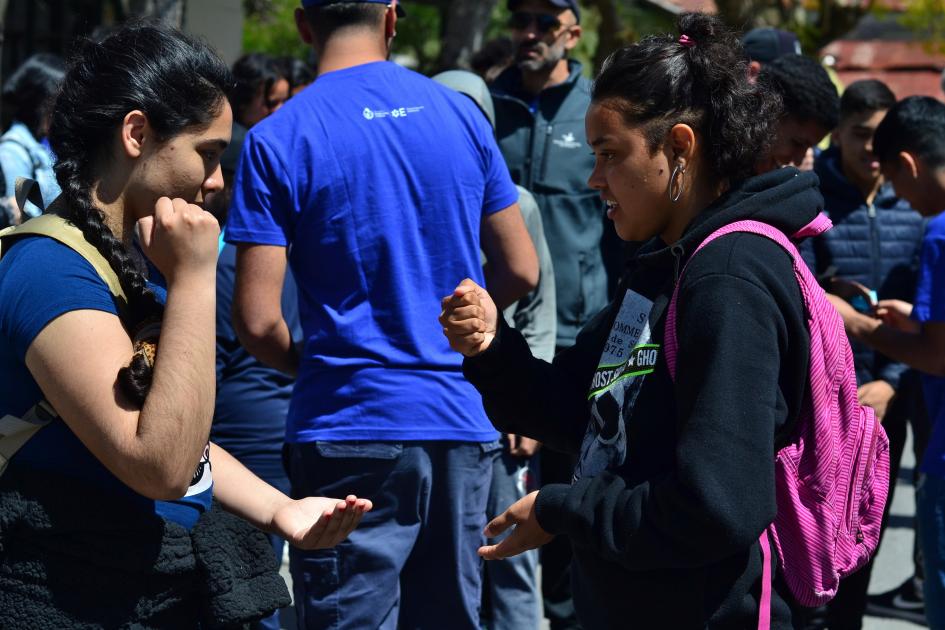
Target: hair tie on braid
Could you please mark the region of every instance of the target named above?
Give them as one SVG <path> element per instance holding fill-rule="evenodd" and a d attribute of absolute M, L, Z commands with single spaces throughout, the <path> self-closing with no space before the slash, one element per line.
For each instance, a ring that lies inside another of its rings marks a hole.
<path fill-rule="evenodd" d="M 152 318 L 140 324 L 133 336 L 133 341 L 134 355 L 142 357 L 150 369 L 153 369 L 156 358 L 157 347 L 161 330 L 161 323 L 160 319 Z"/>

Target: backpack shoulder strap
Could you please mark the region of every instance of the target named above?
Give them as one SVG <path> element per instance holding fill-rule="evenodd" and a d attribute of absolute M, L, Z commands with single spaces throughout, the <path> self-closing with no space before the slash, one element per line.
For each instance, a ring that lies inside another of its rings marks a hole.
<path fill-rule="evenodd" d="M 795 273 L 800 281 L 802 296 L 807 307 L 809 299 L 803 280 L 807 266 L 803 262 L 796 246 L 783 232 L 768 224 L 752 220 L 744 220 L 732 223 L 721 228 L 712 233 L 700 244 L 687 262 L 686 267 L 694 256 L 711 242 L 723 236 L 736 232 L 742 232 L 760 235 L 776 242 L 792 257 Z M 675 381 L 676 371 L 676 359 L 678 350 L 676 324 L 678 295 L 682 276 L 685 271 L 685 266 L 677 281 L 668 309 L 664 335 L 664 354 L 671 378 Z M 802 238 L 821 233 L 832 226 L 826 215 L 821 214 L 812 222 L 803 228 L 795 237 Z"/>
<path fill-rule="evenodd" d="M 57 412 L 44 400 L 38 403 L 19 418 L 8 414 L 0 419 L 0 475 L 2 475 L 13 455 L 41 429 L 57 417 Z"/>
<path fill-rule="evenodd" d="M 44 214 L 15 227 L 0 231 L 0 257 L 7 250 L 10 242 L 16 238 L 29 235 L 38 235 L 52 238 L 72 249 L 90 263 L 100 277 L 106 284 L 110 292 L 119 302 L 122 307 L 127 304 L 127 297 L 116 274 L 107 261 L 97 249 L 87 241 L 81 231 L 62 217 L 52 214 Z"/>
<path fill-rule="evenodd" d="M 792 257 L 794 269 L 806 308 L 810 311 L 809 283 L 816 283 L 802 259 L 797 247 L 784 233 L 768 224 L 750 220 L 736 222 L 723 227 L 710 234 L 699 246 L 691 256 L 695 256 L 700 250 L 713 241 L 725 235 L 736 232 L 742 232 L 760 235 L 776 242 Z M 772 556 L 766 527 L 758 540 L 761 551 L 763 566 L 757 628 L 761 630 L 769 630 L 771 625 Z M 675 382 L 676 372 L 677 339 L 676 324 L 676 309 L 681 281 L 677 280 L 668 309 L 664 335 L 664 352 L 671 379 Z M 830 220 L 822 213 L 792 237 L 798 240 L 821 234 L 832 227 Z"/>
<path fill-rule="evenodd" d="M 13 241 L 24 236 L 43 236 L 54 239 L 72 249 L 89 262 L 117 300 L 120 312 L 126 308 L 127 298 L 117 276 L 101 253 L 85 239 L 81 231 L 63 218 L 54 214 L 44 214 L 18 226 L 10 227 L 0 231 L 0 258 L 6 252 Z M 4 472 L 12 456 L 41 429 L 59 415 L 44 399 L 19 418 L 9 415 L 0 418 L 0 476 Z M 18 202 L 21 195 L 28 196 L 31 181 L 20 178 L 17 183 Z M 43 208 L 41 198 L 39 207 Z"/>
<path fill-rule="evenodd" d="M 16 177 L 14 195 L 18 207 L 22 209 L 27 201 L 31 202 L 42 210 L 46 210 L 38 182 L 32 179 L 24 177 Z"/>

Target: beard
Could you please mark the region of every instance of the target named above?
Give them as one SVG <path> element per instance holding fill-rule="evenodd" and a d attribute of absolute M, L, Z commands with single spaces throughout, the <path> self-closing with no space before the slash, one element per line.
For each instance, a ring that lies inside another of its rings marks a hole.
<path fill-rule="evenodd" d="M 516 55 L 516 65 L 525 72 L 534 72 L 551 71 L 562 60 L 566 58 L 567 51 L 562 41 L 557 41 L 551 45 L 540 42 L 527 42 L 520 45 Z M 538 56 L 529 56 L 528 52 L 536 52 Z"/>

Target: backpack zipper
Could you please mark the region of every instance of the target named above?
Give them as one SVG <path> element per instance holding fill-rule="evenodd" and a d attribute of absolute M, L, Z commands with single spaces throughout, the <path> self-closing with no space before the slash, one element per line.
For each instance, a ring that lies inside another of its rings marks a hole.
<path fill-rule="evenodd" d="M 856 451 L 853 458 L 845 518 L 848 533 L 858 535 L 859 522 L 856 518 L 859 514 L 859 504 L 875 459 L 876 441 L 876 423 L 874 419 L 872 427 L 867 423 L 859 433 L 856 445 Z M 866 455 L 866 462 L 861 462 L 864 445 L 869 449 Z M 862 477 L 860 475 L 860 463 L 864 464 Z"/>

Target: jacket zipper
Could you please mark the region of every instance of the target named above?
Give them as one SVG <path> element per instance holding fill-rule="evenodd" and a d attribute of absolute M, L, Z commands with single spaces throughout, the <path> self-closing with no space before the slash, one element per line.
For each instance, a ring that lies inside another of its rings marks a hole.
<path fill-rule="evenodd" d="M 529 190 L 533 190 L 534 176 L 534 160 L 536 136 L 536 131 L 538 127 L 538 117 L 525 102 L 518 98 L 510 96 L 495 97 L 498 98 L 503 98 L 515 103 L 522 107 L 532 120 L 532 124 L 529 128 L 527 147 L 527 153 L 525 156 L 525 167 L 522 174 L 522 181 L 520 185 Z"/>
<path fill-rule="evenodd" d="M 871 247 L 871 289 L 877 290 L 880 283 L 880 272 L 879 268 L 880 262 L 880 249 L 879 236 L 877 222 L 877 213 L 875 204 L 871 202 L 868 206 L 868 212 Z"/>
<path fill-rule="evenodd" d="M 546 127 L 545 132 L 544 145 L 542 151 L 542 156 L 540 172 L 540 177 L 543 182 L 547 179 L 548 159 L 554 129 L 553 125 L 549 124 Z"/>
<path fill-rule="evenodd" d="M 677 243 L 671 247 L 671 252 L 674 258 L 674 286 L 677 284 L 680 276 L 680 270 L 681 260 L 685 253 L 685 251 L 682 245 Z"/>

